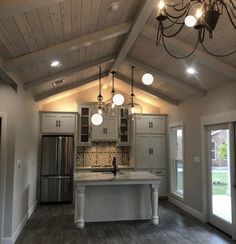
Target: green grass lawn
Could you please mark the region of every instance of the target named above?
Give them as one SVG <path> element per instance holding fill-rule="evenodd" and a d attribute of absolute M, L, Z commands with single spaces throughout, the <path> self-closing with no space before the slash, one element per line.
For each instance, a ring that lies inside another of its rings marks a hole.
<path fill-rule="evenodd" d="M 212 184 L 213 193 L 215 195 L 224 195 L 226 194 L 228 178 L 227 177 L 227 172 L 223 171 L 221 172 L 213 172 L 212 175 L 212 183 L 215 181 L 219 181 L 221 183 L 217 184 Z M 183 190 L 183 181 L 182 172 L 178 172 L 177 179 L 177 189 L 179 190 Z"/>
<path fill-rule="evenodd" d="M 225 195 L 226 193 L 228 182 L 228 177 L 227 172 L 223 171 L 221 172 L 213 172 L 212 174 L 212 186 L 213 194 L 218 195 Z M 217 184 L 213 184 L 213 182 L 216 182 L 214 181 L 218 181 L 221 183 Z"/>

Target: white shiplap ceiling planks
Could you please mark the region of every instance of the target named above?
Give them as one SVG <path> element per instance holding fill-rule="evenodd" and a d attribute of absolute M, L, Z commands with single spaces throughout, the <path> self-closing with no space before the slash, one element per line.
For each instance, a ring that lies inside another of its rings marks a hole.
<path fill-rule="evenodd" d="M 109 62 L 102 68 L 110 70 L 115 65 L 119 74 L 129 78 L 129 66 L 133 61 L 136 66 L 136 81 L 141 83 L 141 75 L 145 72 L 153 72 L 156 81 L 148 90 L 154 94 L 152 90 L 158 91 L 160 95 L 170 101 L 182 101 L 192 95 L 201 96 L 214 87 L 236 80 L 236 60 L 235 55 L 222 59 L 209 57 L 200 49 L 190 58 L 181 61 L 174 59 L 167 55 L 162 46 L 156 47 L 155 43 L 156 31 L 156 23 L 155 19 L 156 5 L 142 0 L 119 0 L 119 10 L 115 12 L 110 12 L 110 5 L 114 0 L 50 0 L 46 1 L 20 0 L 3 0 L 0 4 L 0 54 L 3 61 L 4 72 L 14 71 L 14 77 L 25 84 L 35 84 L 39 81 L 45 81 L 42 85 L 32 86 L 32 93 L 38 97 L 43 97 L 43 93 L 49 95 L 64 89 L 52 87 L 52 78 L 65 72 L 65 82 L 62 86 L 72 89 L 76 82 L 80 80 L 89 82 L 95 76 L 97 71 L 96 67 L 89 67 L 89 65 L 104 57 L 115 55 L 116 60 L 113 65 Z M 212 50 L 217 51 L 236 48 L 236 33 L 230 29 L 225 17 L 221 15 L 219 23 L 214 34 L 214 39 L 208 41 L 206 45 L 212 45 Z M 172 40 L 173 47 L 172 51 L 184 52 L 188 46 L 193 45 L 194 31 L 186 28 L 177 40 Z M 185 68 L 190 65 L 195 66 L 198 72 L 196 76 L 191 77 L 185 74 Z M 76 67 L 88 67 L 89 68 L 73 75 L 69 71 Z M 57 58 L 62 65 L 54 69 L 50 67 L 50 62 Z"/>

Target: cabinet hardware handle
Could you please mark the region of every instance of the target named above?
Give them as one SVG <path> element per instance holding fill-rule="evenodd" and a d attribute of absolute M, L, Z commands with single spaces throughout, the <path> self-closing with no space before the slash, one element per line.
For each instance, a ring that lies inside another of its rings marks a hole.
<path fill-rule="evenodd" d="M 153 148 L 149 148 L 149 155 L 152 155 L 153 153 Z"/>
<path fill-rule="evenodd" d="M 58 127 L 58 121 L 56 121 L 56 127 Z"/>
<path fill-rule="evenodd" d="M 153 128 L 153 122 L 149 122 L 149 128 Z"/>
<path fill-rule="evenodd" d="M 59 121 L 59 128 L 61 125 L 61 121 Z"/>
<path fill-rule="evenodd" d="M 162 173 L 162 171 L 158 171 L 155 173 Z"/>
<path fill-rule="evenodd" d="M 106 134 L 107 134 L 107 128 L 103 128 L 103 133 Z"/>

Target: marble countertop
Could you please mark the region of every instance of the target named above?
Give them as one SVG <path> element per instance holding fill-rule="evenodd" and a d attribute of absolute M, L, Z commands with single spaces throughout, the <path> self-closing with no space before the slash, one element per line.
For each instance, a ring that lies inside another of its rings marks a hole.
<path fill-rule="evenodd" d="M 109 166 L 103 167 L 87 166 L 83 167 L 76 167 L 76 170 L 79 170 L 77 171 L 82 170 L 110 170 L 114 167 L 111 166 L 107 167 Z M 134 166 L 128 165 L 130 166 L 118 166 L 118 169 L 134 169 Z"/>
<path fill-rule="evenodd" d="M 112 181 L 116 182 L 127 181 L 158 181 L 162 180 L 160 176 L 157 176 L 149 172 L 141 171 L 136 171 L 134 172 L 118 172 L 116 176 L 109 172 L 99 172 L 79 173 L 75 173 L 74 176 L 74 181 L 79 183 L 82 182 L 86 183 L 87 182 L 93 182 Z"/>

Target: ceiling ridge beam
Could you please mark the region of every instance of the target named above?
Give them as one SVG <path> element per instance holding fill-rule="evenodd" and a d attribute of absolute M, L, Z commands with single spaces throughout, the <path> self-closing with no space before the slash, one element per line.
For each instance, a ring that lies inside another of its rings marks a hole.
<path fill-rule="evenodd" d="M 136 81 L 134 81 L 134 86 L 139 89 L 148 93 L 163 100 L 167 102 L 175 105 L 179 105 L 180 103 L 181 102 L 165 94 L 161 91 L 158 89 L 154 89 L 150 87 L 143 85 L 143 84 Z M 121 80 L 130 85 L 130 78 L 118 72 L 116 74 L 116 78 L 120 79 Z"/>
<path fill-rule="evenodd" d="M 67 77 L 75 74 L 90 68 L 101 65 L 109 63 L 114 62 L 115 58 L 115 55 L 111 55 L 104 57 L 78 66 L 70 69 L 59 72 L 50 76 L 45 77 L 40 79 L 28 82 L 24 84 L 24 89 L 29 90 L 30 90 L 46 83 L 50 82 L 54 82 L 61 79 L 65 79 Z"/>
<path fill-rule="evenodd" d="M 216 58 L 201 51 L 197 49 L 196 49 L 194 53 L 192 55 L 197 61 L 223 75 L 226 76 L 232 80 L 236 80 L 236 68 L 235 68 L 228 64 L 223 62 Z M 174 49 L 178 52 L 182 52 L 187 53 L 191 52 L 193 48 L 192 46 L 186 43 L 175 38 L 169 38 L 168 40 L 171 44 Z M 146 24 L 142 30 L 142 34 L 148 38 L 156 42 L 156 34 L 157 30 L 153 27 L 147 24 Z"/>
<path fill-rule="evenodd" d="M 117 56 L 116 60 L 111 68 L 111 70 L 117 70 L 118 66 L 123 62 L 126 56 L 132 47 L 138 36 L 141 32 L 148 19 L 151 15 L 155 8 L 156 4 L 156 0 L 147 0 L 149 1 L 143 0 L 142 5 L 139 12 L 136 16 L 131 29 Z"/>
<path fill-rule="evenodd" d="M 208 92 L 198 87 L 192 85 L 186 82 L 180 80 L 155 68 L 146 64 L 141 61 L 134 58 L 130 56 L 127 56 L 126 61 L 135 66 L 140 68 L 144 71 L 150 73 L 154 74 L 152 75 L 156 75 L 161 78 L 160 79 L 169 84 L 174 85 L 189 92 L 194 95 L 201 96 L 205 96 L 207 93 Z"/>
<path fill-rule="evenodd" d="M 72 89 L 77 88 L 81 86 L 96 80 L 99 79 L 99 74 L 97 74 L 81 80 L 74 82 L 70 84 L 59 87 L 60 88 L 52 89 L 50 90 L 34 96 L 36 102 L 40 101 L 47 98 L 51 96 L 58 95 L 56 94 L 61 93 Z M 102 72 L 102 78 L 106 77 L 107 76 L 109 71 L 107 70 Z"/>
<path fill-rule="evenodd" d="M 21 14 L 28 11 L 50 5 L 56 3 L 64 1 L 62 0 L 38 0 L 40 1 L 34 0 L 10 0 L 6 1 L 0 1 L 0 19 L 1 19 L 12 16 Z"/>
<path fill-rule="evenodd" d="M 131 22 L 127 22 L 114 26 L 89 34 L 85 36 L 79 37 L 53 46 L 43 49 L 18 57 L 5 61 L 4 65 L 6 70 L 9 71 L 19 68 L 27 64 L 30 64 L 42 61 L 48 61 L 54 58 L 73 51 L 86 47 L 91 46 L 97 43 L 101 42 L 117 37 L 126 33 L 130 30 L 131 26 Z"/>

